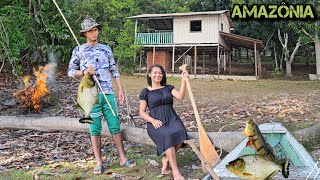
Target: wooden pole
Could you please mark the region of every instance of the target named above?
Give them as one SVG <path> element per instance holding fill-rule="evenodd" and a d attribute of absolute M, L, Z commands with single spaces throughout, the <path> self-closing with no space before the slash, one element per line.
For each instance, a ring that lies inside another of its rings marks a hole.
<path fill-rule="evenodd" d="M 226 70 L 226 53 L 224 50 L 223 57 L 224 65 L 223 63 L 224 66 L 224 73 Z"/>
<path fill-rule="evenodd" d="M 155 63 L 155 45 L 153 48 L 153 66 Z"/>
<path fill-rule="evenodd" d="M 203 59 L 202 57 L 203 63 L 203 72 L 202 70 L 203 73 L 201 74 L 205 74 L 205 51 L 203 51 Z"/>
<path fill-rule="evenodd" d="M 257 63 L 256 49 L 256 41 L 254 44 L 254 52 L 255 66 L 255 73 L 257 80 L 258 78 L 258 71 L 257 73 L 258 69 L 257 67 L 259 67 L 257 65 L 258 61 Z"/>
<path fill-rule="evenodd" d="M 135 24 L 135 37 L 134 42 L 137 43 L 137 25 L 138 23 L 136 19 Z"/>
<path fill-rule="evenodd" d="M 231 75 L 231 65 L 232 57 L 232 53 L 229 52 L 228 54 L 229 68 L 229 75 Z"/>
<path fill-rule="evenodd" d="M 141 73 L 141 69 L 142 61 L 142 51 L 140 51 L 140 56 L 139 69 L 139 73 Z"/>
<path fill-rule="evenodd" d="M 172 68 L 171 73 L 173 77 L 175 63 L 175 47 L 173 44 L 172 53 Z"/>
<path fill-rule="evenodd" d="M 218 72 L 218 77 L 219 79 L 220 71 L 220 61 L 219 54 L 220 48 L 220 44 L 218 44 L 217 54 L 217 58 Z"/>
<path fill-rule="evenodd" d="M 261 55 L 259 50 L 257 50 L 258 65 L 258 70 L 259 68 L 258 72 L 259 78 L 262 78 L 262 66 L 261 59 Z"/>
<path fill-rule="evenodd" d="M 196 76 L 197 60 L 197 46 L 195 46 L 194 49 L 194 76 Z"/>
<path fill-rule="evenodd" d="M 215 180 L 219 180 L 219 178 L 215 172 L 214 172 L 212 167 L 209 163 L 201 153 L 195 145 L 194 142 L 195 144 L 195 139 L 188 139 L 190 140 L 185 140 L 184 143 L 187 143 L 192 149 L 203 163 L 204 167 L 214 179 Z"/>

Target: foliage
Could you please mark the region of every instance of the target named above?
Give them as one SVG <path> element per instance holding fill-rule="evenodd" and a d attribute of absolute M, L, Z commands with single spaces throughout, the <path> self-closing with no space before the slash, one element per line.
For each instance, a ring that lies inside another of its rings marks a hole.
<path fill-rule="evenodd" d="M 21 73 L 21 65 L 19 65 L 19 56 L 21 52 L 28 46 L 28 39 L 30 31 L 28 30 L 30 27 L 29 25 L 30 19 L 28 15 L 28 11 L 22 8 L 20 2 L 16 2 L 9 5 L 3 6 L 0 10 L 0 26 L 2 32 L 0 36 L 0 62 L 9 62 L 12 73 L 16 75 Z M 15 19 L 14 21 L 11 19 Z"/>
<path fill-rule="evenodd" d="M 210 0 L 190 0 L 189 3 L 189 7 L 192 12 L 212 11 L 222 10 L 226 10 L 230 9 L 231 1 L 232 0 L 218 0 L 214 1 Z"/>
<path fill-rule="evenodd" d="M 0 36 L 0 73 L 2 69 L 2 64 L 5 64 L 4 69 L 10 70 L 15 74 L 20 74 L 29 67 L 31 70 L 32 64 L 37 65 L 47 63 L 47 55 L 48 51 L 54 51 L 59 57 L 60 61 L 65 62 L 69 61 L 71 51 L 76 44 L 69 30 L 55 6 L 51 0 L 35 1 L 37 0 L 17 0 L 15 1 L 3 0 L 0 3 L 0 15 L 3 26 L 0 25 L 2 33 Z M 79 25 L 86 16 L 90 16 L 96 19 L 103 26 L 100 38 L 100 42 L 110 45 L 114 51 L 115 59 L 118 61 L 122 71 L 129 73 L 135 69 L 135 65 L 132 59 L 138 59 L 138 52 L 141 47 L 134 46 L 134 22 L 128 21 L 127 17 L 140 14 L 155 13 L 165 13 L 210 11 L 227 9 L 231 11 L 233 4 L 259 4 L 278 3 L 282 0 L 218 0 L 216 1 L 208 0 L 124 0 L 120 1 L 114 0 L 57 0 L 57 2 L 80 42 L 84 43 L 85 39 L 80 37 L 78 33 L 80 29 Z M 234 20 L 235 28 L 234 33 L 262 40 L 266 46 L 279 48 L 280 44 L 276 32 L 278 28 L 289 33 L 290 41 L 289 48 L 293 47 L 299 36 L 304 45 L 312 42 L 309 36 L 302 32 L 302 28 L 312 36 L 316 33 L 319 33 L 320 28 L 315 22 L 305 21 L 275 21 Z M 318 1 L 310 1 L 314 4 L 319 15 L 320 9 L 318 5 Z M 291 3 L 306 3 L 301 0 L 295 0 Z M 144 28 L 139 25 L 138 28 Z M 266 42 L 270 40 L 268 44 Z"/>

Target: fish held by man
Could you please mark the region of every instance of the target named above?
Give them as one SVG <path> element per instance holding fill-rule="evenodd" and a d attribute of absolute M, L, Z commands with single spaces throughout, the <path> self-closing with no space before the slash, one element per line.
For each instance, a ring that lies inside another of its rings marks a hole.
<path fill-rule="evenodd" d="M 282 171 L 283 176 L 286 178 L 289 176 L 289 173 L 285 167 L 272 161 L 261 155 L 257 154 L 252 154 L 254 155 L 245 155 L 238 158 L 237 159 L 230 162 L 226 166 L 227 169 L 232 173 L 241 178 L 251 180 L 261 180 L 270 179 L 274 176 L 279 172 Z"/>
<path fill-rule="evenodd" d="M 244 135 L 248 137 L 249 140 L 248 141 L 246 145 L 247 146 L 253 146 L 254 150 L 255 149 L 258 154 L 263 156 L 267 159 L 283 166 L 284 168 L 285 166 L 285 172 L 283 172 L 283 175 L 284 177 L 289 174 L 289 168 L 290 164 L 288 159 L 284 159 L 278 160 L 275 154 L 275 152 L 272 148 L 265 140 L 259 128 L 255 122 L 251 119 L 246 122 L 246 127 L 244 131 Z"/>
<path fill-rule="evenodd" d="M 77 107 L 84 116 L 84 117 L 79 120 L 80 123 L 87 123 L 91 124 L 94 122 L 93 121 L 90 116 L 90 114 L 94 106 L 98 100 L 98 90 L 96 84 L 93 79 L 92 75 L 89 74 L 91 73 L 86 73 L 82 78 L 78 88 L 77 103 L 76 107 Z"/>

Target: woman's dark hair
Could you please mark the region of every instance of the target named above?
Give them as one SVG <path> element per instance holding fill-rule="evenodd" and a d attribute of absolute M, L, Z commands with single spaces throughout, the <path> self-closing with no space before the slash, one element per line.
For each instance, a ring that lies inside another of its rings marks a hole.
<path fill-rule="evenodd" d="M 149 72 L 150 74 L 152 70 L 155 66 L 156 67 L 160 68 L 161 71 L 163 76 L 161 82 L 159 83 L 163 86 L 166 85 L 166 73 L 164 69 L 161 65 L 157 64 L 153 64 L 155 65 L 152 65 L 149 69 L 147 73 L 147 81 L 149 86 L 150 86 L 152 85 L 152 81 L 150 76 L 149 78 Z"/>

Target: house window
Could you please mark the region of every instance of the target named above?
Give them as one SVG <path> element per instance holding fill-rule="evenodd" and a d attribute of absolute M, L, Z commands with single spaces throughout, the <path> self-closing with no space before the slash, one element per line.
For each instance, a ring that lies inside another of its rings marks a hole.
<path fill-rule="evenodd" d="M 221 30 L 223 33 L 223 24 L 221 22 Z"/>
<path fill-rule="evenodd" d="M 197 32 L 201 31 L 202 27 L 202 21 L 200 20 L 193 20 L 195 21 L 190 21 L 190 31 L 193 32 Z"/>

